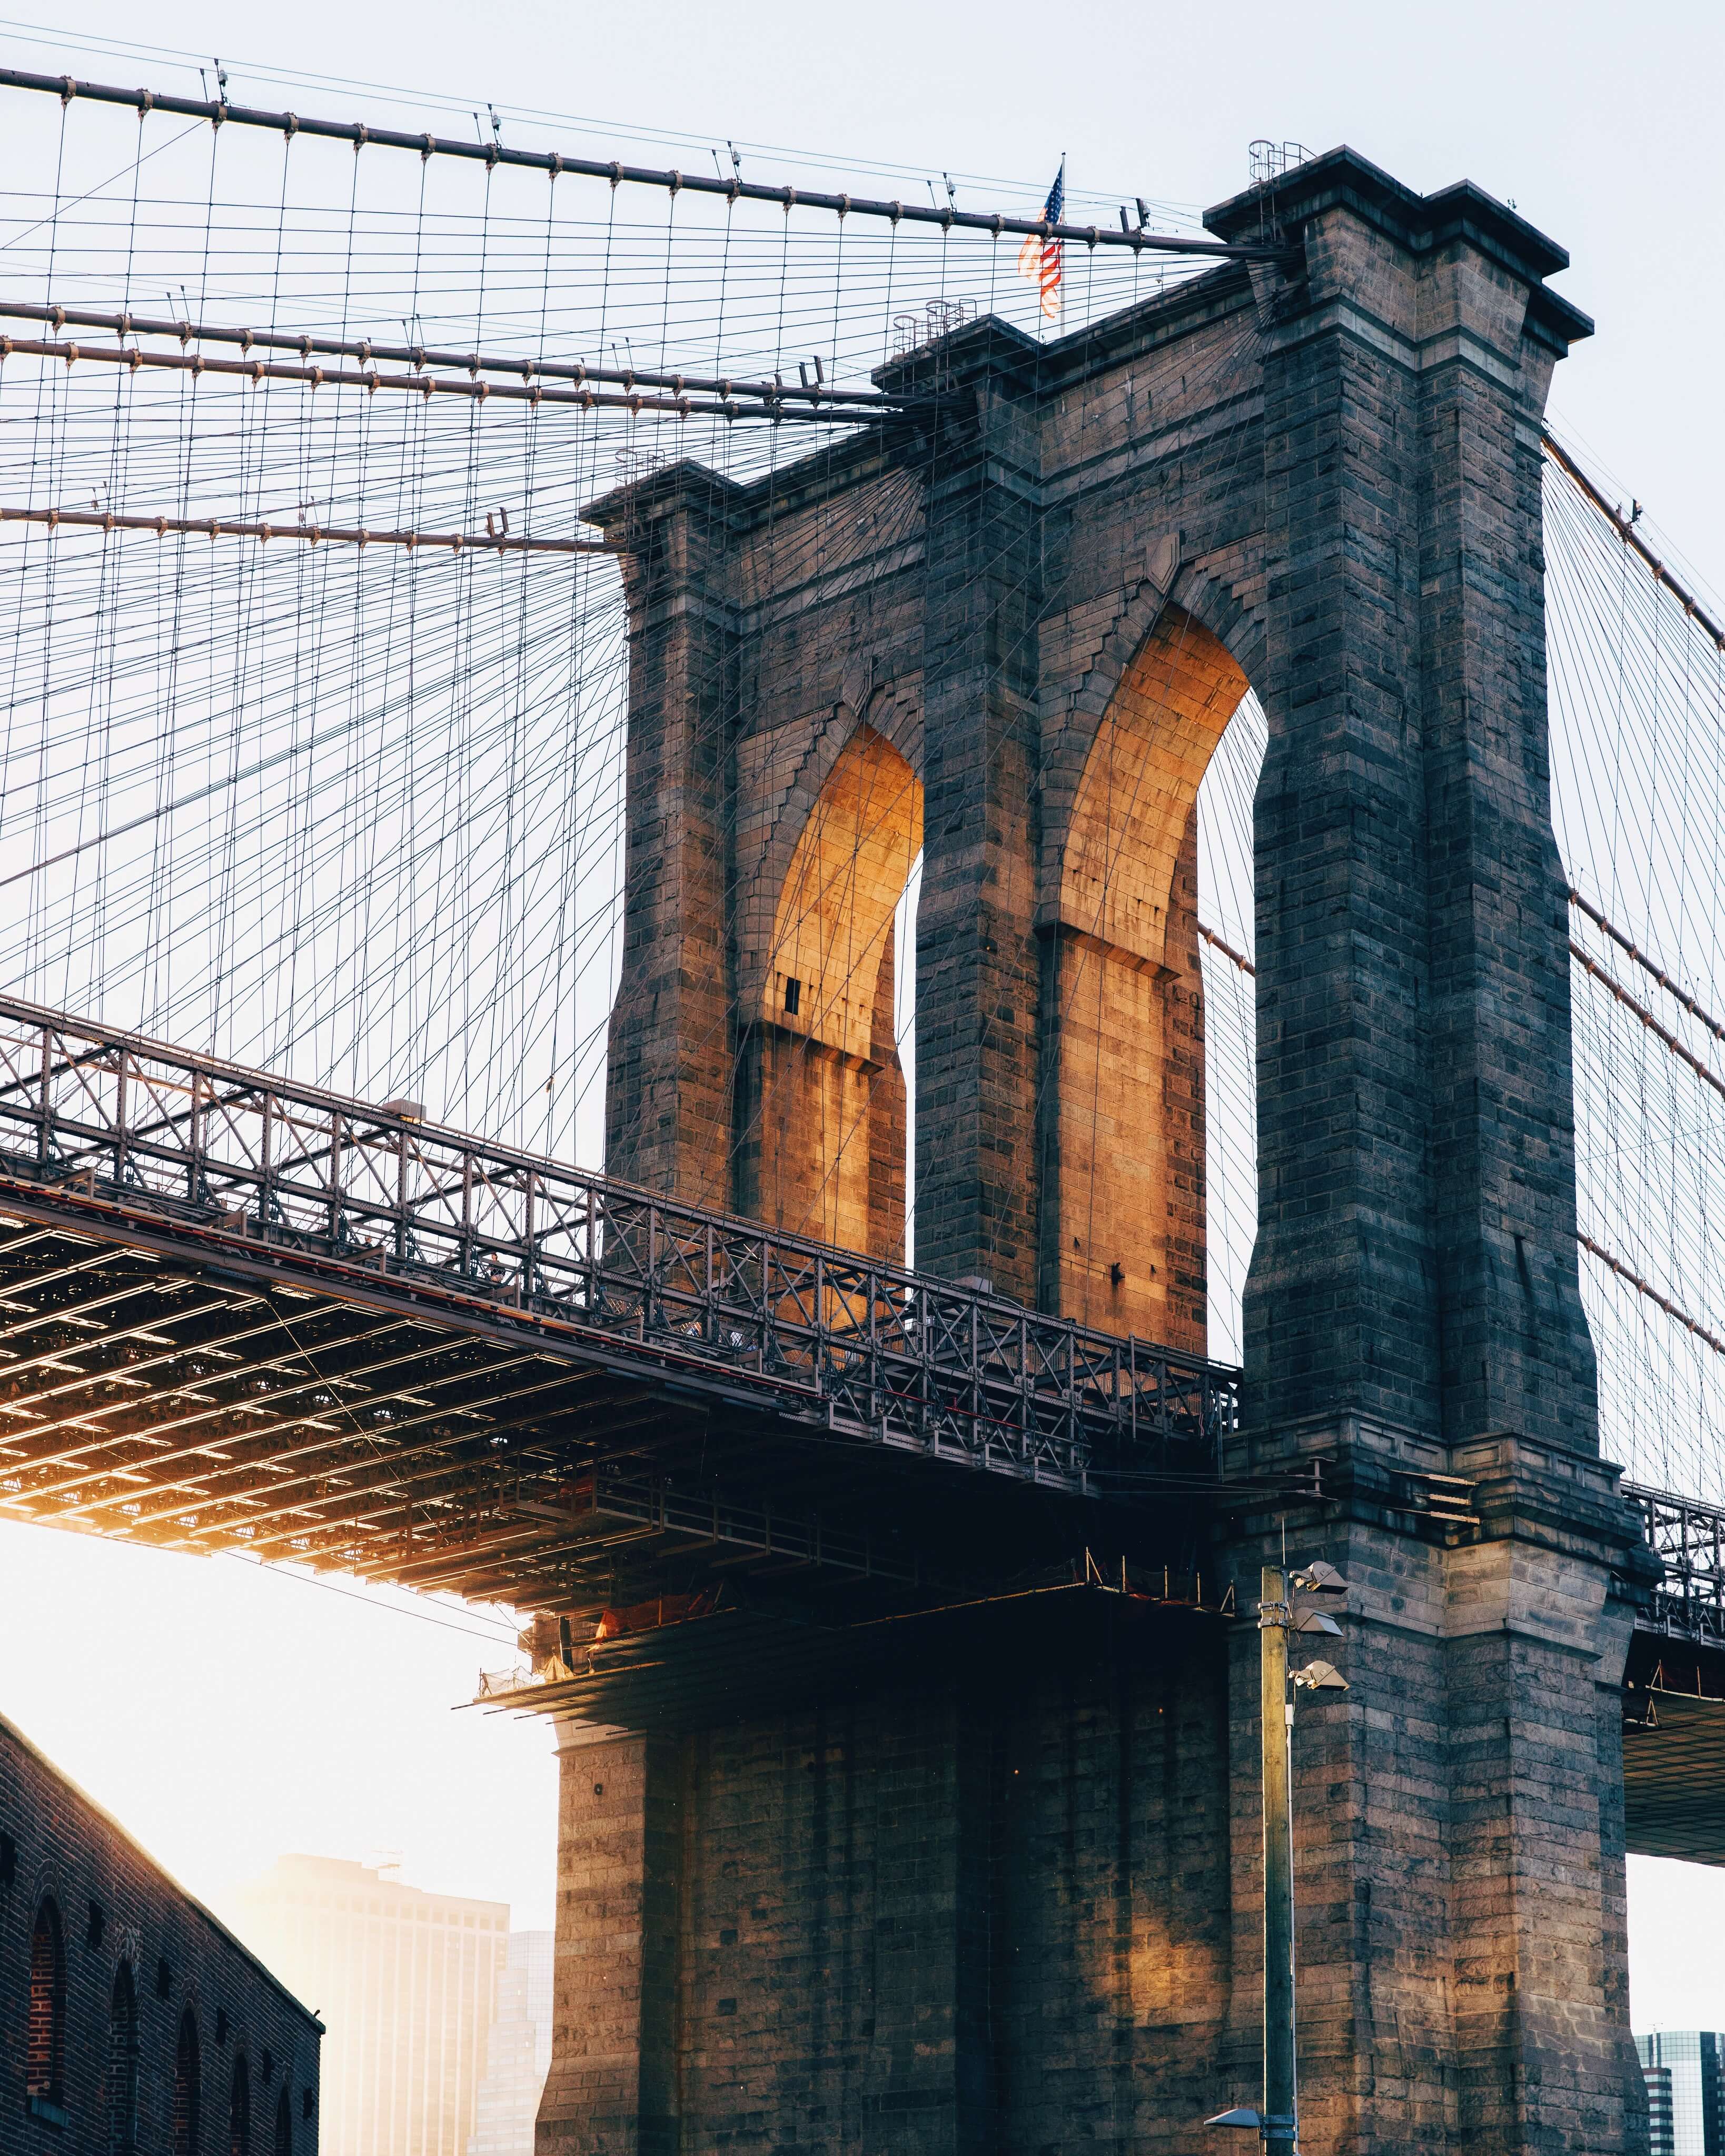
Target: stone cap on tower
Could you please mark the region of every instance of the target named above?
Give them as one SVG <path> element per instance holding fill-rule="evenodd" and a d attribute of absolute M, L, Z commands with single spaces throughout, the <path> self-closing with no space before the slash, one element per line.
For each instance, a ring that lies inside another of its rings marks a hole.
<path fill-rule="evenodd" d="M 1420 195 L 1347 146 L 1342 145 L 1206 210 L 1204 225 L 1219 239 L 1242 242 L 1258 239 L 1267 225 L 1295 239 L 1305 222 L 1334 208 L 1345 208 L 1412 254 L 1427 254 L 1460 239 L 1530 286 L 1529 321 L 1559 352 L 1594 332 L 1593 318 L 1547 287 L 1543 280 L 1569 266 L 1568 253 L 1511 208 L 1470 182 L 1460 182 L 1429 196 Z"/>

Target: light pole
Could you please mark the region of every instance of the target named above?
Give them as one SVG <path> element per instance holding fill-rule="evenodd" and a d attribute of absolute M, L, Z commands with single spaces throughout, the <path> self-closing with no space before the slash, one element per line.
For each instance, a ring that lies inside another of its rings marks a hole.
<path fill-rule="evenodd" d="M 1307 1594 L 1344 1594 L 1347 1583 L 1335 1568 L 1320 1561 L 1296 1572 L 1286 1580 L 1279 1567 L 1262 1568 L 1259 1604 L 1264 1912 L 1263 1916 L 1264 2063 L 1262 2107 L 1241 2107 L 1215 2117 L 1207 2123 L 1257 2130 L 1268 2156 L 1298 2156 L 1290 1748 L 1294 1715 L 1289 1676 L 1296 1689 L 1346 1689 L 1346 1682 L 1329 1663 L 1317 1661 L 1290 1673 L 1287 1636 L 1291 1631 L 1339 1635 L 1340 1626 L 1318 1609 L 1295 1608 L 1289 1589 Z"/>

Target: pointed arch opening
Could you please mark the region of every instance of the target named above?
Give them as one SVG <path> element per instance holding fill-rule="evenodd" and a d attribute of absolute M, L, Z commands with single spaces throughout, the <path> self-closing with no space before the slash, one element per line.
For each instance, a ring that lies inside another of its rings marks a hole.
<path fill-rule="evenodd" d="M 778 1226 L 892 1260 L 903 1255 L 907 1107 L 895 1024 L 895 915 L 922 846 L 922 788 L 907 760 L 880 732 L 860 722 L 837 757 L 798 834 L 776 903 L 772 936 L 739 1064 L 736 1202 L 740 1211 Z"/>
<path fill-rule="evenodd" d="M 171 2124 L 172 2156 L 198 2156 L 201 2120 L 201 2061 L 199 2041 L 194 2017 L 189 2007 L 182 2014 L 177 2039 Z"/>
<path fill-rule="evenodd" d="M 136 2146 L 138 2063 L 138 2021 L 136 1981 L 129 1962 L 121 1961 L 116 1969 L 110 1995 L 105 2092 L 108 2156 L 132 2156 Z"/>
<path fill-rule="evenodd" d="M 227 2156 L 251 2156 L 251 2092 L 248 2062 L 243 2053 L 235 2058 L 230 2090 Z"/>
<path fill-rule="evenodd" d="M 32 2112 L 60 2123 L 65 2123 L 64 2059 L 65 2056 L 66 1975 L 64 1931 L 57 1903 L 52 1896 L 44 1896 L 39 1904 L 32 1927 L 25 2055 L 26 2098 Z"/>
<path fill-rule="evenodd" d="M 1117 682 L 1088 744 L 1060 834 L 1057 890 L 1043 920 L 1044 1074 L 1040 1091 L 1041 1281 L 1042 1304 L 1092 1325 L 1201 1353 L 1208 1348 L 1204 1001 L 1199 922 L 1198 795 L 1224 734 L 1250 687 L 1239 661 L 1194 615 L 1173 604 L 1163 608 Z"/>
<path fill-rule="evenodd" d="M 293 2128 L 291 2106 L 287 2087 L 284 2086 L 278 2097 L 275 2110 L 272 2156 L 293 2156 Z"/>

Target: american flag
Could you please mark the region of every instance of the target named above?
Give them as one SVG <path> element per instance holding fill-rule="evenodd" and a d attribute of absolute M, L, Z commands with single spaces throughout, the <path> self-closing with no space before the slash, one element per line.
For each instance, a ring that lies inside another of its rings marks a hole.
<path fill-rule="evenodd" d="M 1019 274 L 1027 280 L 1039 285 L 1040 312 L 1050 321 L 1057 318 L 1060 311 L 1060 288 L 1061 279 L 1063 243 L 1057 238 L 1044 239 L 1034 234 L 1024 238 L 1019 259 Z M 1060 223 L 1063 213 L 1065 157 L 1045 203 L 1043 219 L 1050 225 Z"/>

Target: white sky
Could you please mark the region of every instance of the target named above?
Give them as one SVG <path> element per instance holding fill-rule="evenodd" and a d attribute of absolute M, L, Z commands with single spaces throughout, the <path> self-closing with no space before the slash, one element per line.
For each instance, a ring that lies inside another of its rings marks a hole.
<path fill-rule="evenodd" d="M 1714 590 L 1725 586 L 1717 511 L 1725 465 L 1717 386 L 1722 340 L 1717 90 L 1725 59 L 1725 12 L 1715 5 L 1452 4 L 1438 13 L 1373 0 L 1298 10 L 1247 0 L 1225 9 L 1002 1 L 988 9 L 880 0 L 869 8 L 754 13 L 667 0 L 651 10 L 423 0 L 408 13 L 327 0 L 237 14 L 229 0 L 178 0 L 144 17 L 119 0 L 70 0 L 54 44 L 0 26 L 8 64 L 183 88 L 174 69 L 78 53 L 77 34 L 223 51 L 236 100 L 280 101 L 248 87 L 244 62 L 579 113 L 698 136 L 967 172 L 1019 173 L 1044 184 L 1065 149 L 1073 186 L 1206 203 L 1245 184 L 1247 141 L 1263 134 L 1323 148 L 1344 141 L 1425 191 L 1466 176 L 1516 203 L 1574 255 L 1561 288 L 1599 319 L 1601 333 L 1560 369 L 1552 408 L 1563 430 L 1644 501 Z M 483 1640 L 404 1614 L 407 1597 L 344 1598 L 305 1581 L 0 1526 L 0 1708 L 124 1820 L 187 1887 L 219 1902 L 225 1885 L 290 1848 L 355 1856 L 398 1847 L 419 1883 L 511 1901 L 518 1925 L 550 1922 L 555 1795 L 547 1730 L 449 1710 L 470 1694 L 480 1664 L 508 1660 Z M 1634 1993 L 1637 2023 L 1725 2027 L 1725 1875 L 1639 1861 L 1632 1868 Z M 302 110 L 365 117 L 361 92 L 300 96 Z M 423 1614 L 480 1630 L 479 1620 L 439 1604 Z M 771 157 L 752 149 L 747 176 L 771 177 Z"/>

